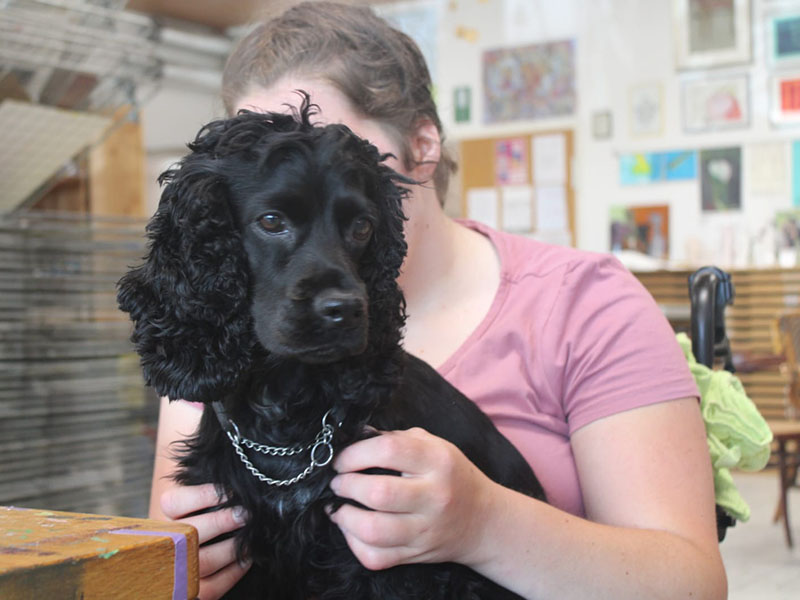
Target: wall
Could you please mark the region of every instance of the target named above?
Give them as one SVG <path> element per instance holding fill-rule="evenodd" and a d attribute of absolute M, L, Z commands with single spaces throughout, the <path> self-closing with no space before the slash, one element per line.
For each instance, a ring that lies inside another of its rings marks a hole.
<path fill-rule="evenodd" d="M 451 138 L 457 139 L 573 126 L 576 134 L 576 164 L 577 246 L 588 250 L 607 251 L 609 247 L 609 206 L 616 204 L 669 204 L 671 213 L 670 242 L 672 262 L 732 264 L 744 265 L 749 259 L 749 239 L 757 235 L 779 209 L 791 207 L 789 192 L 776 196 L 758 196 L 748 192 L 747 171 L 754 143 L 797 138 L 797 130 L 772 128 L 768 121 L 768 71 L 765 58 L 765 25 L 763 17 L 770 0 L 752 0 L 753 59 L 749 65 L 703 72 L 714 75 L 748 73 L 750 77 L 751 119 L 749 128 L 709 134 L 684 133 L 681 123 L 680 94 L 682 77 L 675 69 L 672 22 L 672 2 L 665 0 L 524 0 L 525 8 L 510 24 L 505 18 L 505 10 L 518 3 L 507 0 L 461 0 L 455 3 L 445 2 L 440 7 L 439 63 L 437 71 L 440 106 Z M 481 56 L 484 49 L 566 39 L 575 38 L 578 100 L 577 114 L 567 119 L 549 119 L 488 126 L 481 124 Z M 743 210 L 726 213 L 702 213 L 698 181 L 630 186 L 620 186 L 618 156 L 632 152 L 707 148 L 734 145 L 743 145 Z M 655 81 L 662 83 L 665 102 L 663 136 L 635 139 L 629 135 L 628 107 L 630 86 Z M 473 88 L 473 123 L 466 125 L 453 123 L 452 88 L 467 84 Z M 597 141 L 591 135 L 591 118 L 594 111 L 612 110 L 614 131 L 611 140 Z M 457 37 L 458 27 L 476 30 L 479 39 L 473 43 Z M 517 33 L 511 37 L 505 35 L 510 28 Z"/>
<path fill-rule="evenodd" d="M 609 206 L 614 205 L 669 204 L 671 213 L 670 236 L 671 259 L 676 263 L 735 265 L 744 266 L 750 257 L 750 240 L 766 227 L 776 210 L 791 207 L 790 195 L 760 196 L 748 192 L 748 167 L 754 143 L 799 137 L 798 130 L 773 128 L 768 121 L 767 74 L 763 15 L 769 5 L 799 6 L 799 1 L 752 0 L 753 59 L 749 65 L 700 72 L 716 75 L 746 73 L 750 75 L 751 117 L 750 127 L 711 134 L 686 134 L 681 127 L 680 94 L 682 76 L 675 69 L 671 0 L 412 0 L 397 3 L 401 8 L 415 5 L 434 6 L 439 15 L 436 74 L 438 102 L 448 137 L 453 140 L 564 128 L 575 130 L 576 156 L 574 167 L 577 214 L 577 246 L 594 251 L 609 250 Z M 485 49 L 575 38 L 578 100 L 576 115 L 566 118 L 519 121 L 488 126 L 482 123 L 481 84 L 481 55 Z M 629 152 L 710 148 L 733 145 L 743 145 L 743 210 L 717 214 L 701 212 L 699 181 L 631 186 L 620 186 L 618 157 Z M 167 80 L 158 94 L 144 106 L 142 119 L 148 156 L 149 205 L 154 211 L 159 193 L 154 177 L 185 152 L 185 145 L 204 122 L 223 113 L 216 89 Z M 664 92 L 664 126 L 662 136 L 636 139 L 629 134 L 629 93 L 632 85 L 660 81 Z M 473 90 L 472 123 L 453 123 L 452 88 L 468 84 Z M 613 136 L 604 142 L 593 139 L 591 131 L 592 113 L 609 109 L 613 115 Z M 466 29 L 478 33 L 475 42 L 457 36 Z M 516 6 L 522 11 L 507 17 L 509 10 Z"/>
<path fill-rule="evenodd" d="M 166 77 L 157 93 L 145 102 L 142 108 L 140 118 L 142 123 L 144 143 L 147 151 L 146 175 L 148 215 L 156 210 L 160 196 L 160 188 L 157 182 L 157 176 L 187 152 L 186 144 L 194 138 L 200 127 L 213 118 L 219 118 L 224 112 L 217 88 L 186 85 L 186 82 Z"/>

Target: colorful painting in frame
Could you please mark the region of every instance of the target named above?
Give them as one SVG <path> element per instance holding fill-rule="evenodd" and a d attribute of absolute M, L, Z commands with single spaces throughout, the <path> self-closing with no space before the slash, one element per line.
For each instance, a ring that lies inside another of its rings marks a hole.
<path fill-rule="evenodd" d="M 638 153 L 620 156 L 620 180 L 622 186 L 697 179 L 697 151 L 668 151 L 666 152 Z"/>
<path fill-rule="evenodd" d="M 526 119 L 537 119 L 573 115 L 576 105 L 574 42 L 569 40 L 484 51 L 483 57 L 484 123 L 494 123 Z"/>
<path fill-rule="evenodd" d="M 611 226 L 610 241 L 610 250 L 614 252 L 625 250 L 634 250 L 658 259 L 667 259 L 669 255 L 669 205 L 654 205 L 652 206 L 611 206 L 610 211 L 610 222 Z"/>
<path fill-rule="evenodd" d="M 800 65 L 800 10 L 796 10 L 789 13 L 783 13 L 771 16 L 767 20 L 768 25 L 767 36 L 767 52 L 770 63 L 776 66 Z"/>
<path fill-rule="evenodd" d="M 707 78 L 684 81 L 682 92 L 683 127 L 686 132 L 702 132 L 747 127 L 750 119 L 750 106 L 747 74 L 735 77 L 723 78 Z"/>
<path fill-rule="evenodd" d="M 701 190 L 701 206 L 703 211 L 724 211 L 737 210 L 741 208 L 741 148 L 737 147 L 709 149 L 700 151 Z"/>
<path fill-rule="evenodd" d="M 773 74 L 771 83 L 770 110 L 770 117 L 773 124 L 778 125 L 800 125 L 800 70 L 791 72 L 780 72 Z"/>
<path fill-rule="evenodd" d="M 676 63 L 679 69 L 699 69 L 727 65 L 747 63 L 751 60 L 751 0 L 673 0 L 673 18 L 675 33 Z"/>

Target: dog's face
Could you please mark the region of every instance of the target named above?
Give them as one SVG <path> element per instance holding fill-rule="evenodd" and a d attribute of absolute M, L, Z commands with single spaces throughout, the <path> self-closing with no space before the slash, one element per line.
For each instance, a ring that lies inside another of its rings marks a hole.
<path fill-rule="evenodd" d="M 402 201 L 405 192 L 396 182 L 410 182 L 387 167 L 377 149 L 342 125 L 314 126 L 310 120 L 314 109 L 307 96 L 298 114 L 242 113 L 230 119 L 212 122 L 202 129 L 179 165 L 161 176 L 166 185 L 157 212 L 148 226 L 149 252 L 144 263 L 120 279 L 118 298 L 121 309 L 130 313 L 134 326 L 133 336 L 146 379 L 163 396 L 208 402 L 235 388 L 256 359 L 262 364 L 266 357 L 294 360 L 313 365 L 335 362 L 358 355 L 387 364 L 399 351 L 406 306 L 396 281 L 405 253 Z"/>
<path fill-rule="evenodd" d="M 326 363 L 363 352 L 367 344 L 369 303 L 368 291 L 359 271 L 359 266 L 372 238 L 379 217 L 375 199 L 370 196 L 370 172 L 359 172 L 345 154 L 335 156 L 316 145 L 306 152 L 288 151 L 261 173 L 251 164 L 250 176 L 236 171 L 248 171 L 248 165 L 240 164 L 229 171 L 228 186 L 251 272 L 252 313 L 256 337 L 271 354 L 296 358 L 307 363 Z"/>

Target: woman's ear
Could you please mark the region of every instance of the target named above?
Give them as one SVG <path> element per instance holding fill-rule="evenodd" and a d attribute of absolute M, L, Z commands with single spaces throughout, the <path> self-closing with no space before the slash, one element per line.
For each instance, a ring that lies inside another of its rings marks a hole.
<path fill-rule="evenodd" d="M 416 127 L 409 140 L 411 159 L 411 166 L 410 176 L 417 181 L 428 182 L 432 180 L 435 171 L 441 157 L 441 137 L 435 124 L 430 119 L 422 119 L 417 122 Z"/>

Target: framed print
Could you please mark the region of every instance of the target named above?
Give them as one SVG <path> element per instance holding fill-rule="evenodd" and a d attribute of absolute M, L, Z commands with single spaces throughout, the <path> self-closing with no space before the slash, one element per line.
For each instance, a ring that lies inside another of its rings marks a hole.
<path fill-rule="evenodd" d="M 700 151 L 701 177 L 701 205 L 702 211 L 727 211 L 741 209 L 741 148 L 737 147 L 729 148 L 708 149 Z"/>
<path fill-rule="evenodd" d="M 592 132 L 594 139 L 602 140 L 611 138 L 613 131 L 613 119 L 611 111 L 607 110 L 594 112 L 592 115 Z"/>
<path fill-rule="evenodd" d="M 767 18 L 767 56 L 772 65 L 777 66 L 800 65 L 800 9 L 791 12 L 774 15 Z"/>
<path fill-rule="evenodd" d="M 655 136 L 661 134 L 663 123 L 663 95 L 661 83 L 648 83 L 631 87 L 630 94 L 630 122 L 631 136 L 636 137 Z"/>
<path fill-rule="evenodd" d="M 484 123 L 497 123 L 525 119 L 535 119 L 574 115 L 576 105 L 575 60 L 575 45 L 571 39 L 510 48 L 493 49 L 484 51 L 482 61 Z"/>
<path fill-rule="evenodd" d="M 800 71 L 792 71 L 790 72 L 776 73 L 772 76 L 770 100 L 770 117 L 773 124 L 779 126 L 800 124 Z"/>
<path fill-rule="evenodd" d="M 624 250 L 634 250 L 658 259 L 667 259 L 669 255 L 669 205 L 639 206 L 628 206 L 612 205 L 609 210 L 609 216 L 611 229 L 610 236 L 610 251 L 617 252 Z"/>
<path fill-rule="evenodd" d="M 628 154 L 620 156 L 620 184 L 624 186 L 689 180 L 696 179 L 698 170 L 697 161 L 697 152 L 693 150 L 679 150 L 674 151 Z"/>
<path fill-rule="evenodd" d="M 672 0 L 675 37 L 676 64 L 679 69 L 696 69 L 746 63 L 751 60 L 751 0 Z"/>
<path fill-rule="evenodd" d="M 471 119 L 471 110 L 472 100 L 471 87 L 467 86 L 459 86 L 454 88 L 453 95 L 454 113 L 455 123 L 468 123 Z"/>
<path fill-rule="evenodd" d="M 682 83 L 682 107 L 683 129 L 687 132 L 702 132 L 745 127 L 749 124 L 750 110 L 748 76 L 742 75 L 734 77 L 688 80 Z"/>

